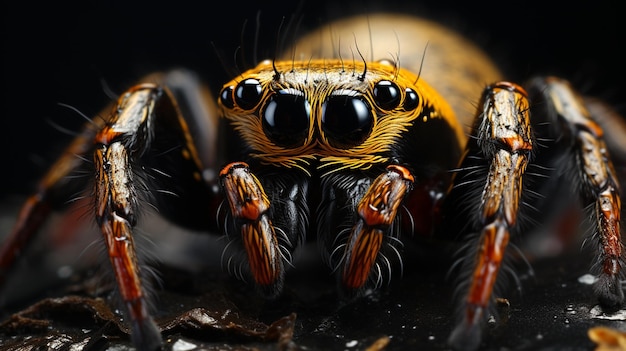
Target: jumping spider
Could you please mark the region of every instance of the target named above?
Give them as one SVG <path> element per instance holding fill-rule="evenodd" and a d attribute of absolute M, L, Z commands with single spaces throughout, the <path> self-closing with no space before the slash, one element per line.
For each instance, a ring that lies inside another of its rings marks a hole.
<path fill-rule="evenodd" d="M 4 277 L 56 202 L 67 199 L 70 187 L 91 188 L 93 215 L 104 240 L 134 344 L 141 350 L 156 350 L 163 342 L 149 308 L 133 238 L 141 207 L 150 202 L 165 216 L 180 224 L 223 235 L 229 240 L 223 255 L 226 266 L 268 298 L 279 295 L 294 253 L 308 240 L 315 239 L 344 296 L 354 297 L 381 286 L 403 262 L 403 242 L 426 235 L 464 243 L 458 257 L 458 315 L 448 343 L 458 349 L 476 349 L 480 344 L 483 326 L 495 299 L 494 288 L 510 249 L 509 240 L 540 227 L 548 227 L 575 198 L 589 212 L 590 240 L 597 244 L 595 293 L 604 306 L 618 306 L 625 300 L 621 287 L 623 260 L 620 223 L 621 206 L 618 179 L 600 126 L 592 116 L 605 110 L 604 118 L 617 118 L 598 101 L 584 98 L 565 81 L 554 77 L 537 77 L 521 85 L 503 80 L 497 68 L 479 49 L 461 37 L 433 23 L 404 16 L 371 15 L 342 21 L 303 38 L 278 59 L 266 60 L 223 85 L 215 103 L 201 100 L 191 75 L 179 71 L 152 76 L 123 93 L 105 118 L 94 118 L 40 182 L 39 190 L 26 201 L 11 233 L 0 248 L 0 271 Z M 72 173 L 88 168 L 94 178 L 68 181 Z M 351 35 L 366 31 L 366 39 Z"/>

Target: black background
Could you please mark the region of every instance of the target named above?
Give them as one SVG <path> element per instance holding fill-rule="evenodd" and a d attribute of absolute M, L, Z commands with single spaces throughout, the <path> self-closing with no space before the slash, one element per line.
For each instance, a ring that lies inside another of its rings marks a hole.
<path fill-rule="evenodd" d="M 221 51 L 231 69 L 236 48 L 241 42 L 243 22 L 249 20 L 243 42 L 249 53 L 253 50 L 255 18 L 260 14 L 259 57 L 272 52 L 279 22 L 283 16 L 302 18 L 301 28 L 307 29 L 327 20 L 356 12 L 383 10 L 408 12 L 435 18 L 461 30 L 495 56 L 503 65 L 510 80 L 521 81 L 534 74 L 556 74 L 572 80 L 583 92 L 604 97 L 622 112 L 626 112 L 624 80 L 626 76 L 624 46 L 626 36 L 622 24 L 624 20 L 616 4 L 603 0 L 579 4 L 550 5 L 545 1 L 531 0 L 507 3 L 439 1 L 418 3 L 411 1 L 321 1 L 257 2 L 237 0 L 208 3 L 180 1 L 162 2 L 88 1 L 72 5 L 53 2 L 42 5 L 27 2 L 4 2 L 2 6 L 2 87 L 0 173 L 1 195 L 22 194 L 32 190 L 36 181 L 70 139 L 46 120 L 75 131 L 84 121 L 79 114 L 58 104 L 68 104 L 89 116 L 95 115 L 110 99 L 103 87 L 103 81 L 115 93 L 121 92 L 145 73 L 181 65 L 197 71 L 215 88 L 230 78 L 216 53 Z"/>

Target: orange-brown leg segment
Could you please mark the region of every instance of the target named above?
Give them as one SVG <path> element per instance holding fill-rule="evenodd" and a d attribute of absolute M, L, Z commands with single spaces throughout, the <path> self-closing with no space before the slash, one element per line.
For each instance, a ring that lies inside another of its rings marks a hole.
<path fill-rule="evenodd" d="M 360 201 L 357 207 L 358 218 L 357 222 L 352 228 L 344 254 L 344 266 L 342 274 L 342 284 L 349 292 L 358 291 L 364 287 L 370 277 L 389 228 L 397 217 L 400 206 L 405 197 L 411 189 L 414 179 L 410 172 L 404 167 L 396 165 L 387 166 L 387 171 L 376 178 Z"/>
<path fill-rule="evenodd" d="M 527 95 L 524 89 L 517 85 L 505 82 L 501 82 L 487 88 L 484 94 L 476 126 L 477 143 L 483 157 L 489 164 L 489 170 L 483 188 L 477 222 L 481 226 L 477 253 L 474 262 L 468 288 L 461 306 L 461 319 L 448 340 L 452 346 L 459 349 L 475 349 L 480 342 L 482 325 L 484 321 L 486 312 L 492 300 L 494 285 L 498 276 L 510 237 L 511 230 L 516 226 L 522 191 L 522 181 L 533 145 Z"/>
<path fill-rule="evenodd" d="M 607 307 L 615 307 L 621 305 L 624 301 L 624 295 L 621 284 L 621 280 L 623 275 L 624 257 L 620 225 L 621 204 L 618 178 L 611 160 L 601 127 L 593 120 L 584 104 L 582 99 L 571 87 L 568 82 L 554 77 L 534 81 L 538 87 L 559 117 L 571 129 L 574 141 L 574 151 L 579 171 L 581 187 L 581 197 L 584 205 L 592 207 L 592 238 L 598 243 L 598 261 L 596 266 L 598 279 L 594 286 L 597 295 L 601 303 Z"/>
<path fill-rule="evenodd" d="M 45 200 L 48 189 L 45 185 L 42 189 L 35 194 L 30 196 L 22 206 L 18 215 L 17 222 L 0 247 L 0 287 L 4 284 L 6 278 L 22 251 L 32 239 L 43 222 L 48 216 L 51 210 L 50 206 Z"/>
<path fill-rule="evenodd" d="M 250 171 L 248 165 L 242 162 L 235 162 L 224 167 L 220 173 L 220 177 L 224 191 L 230 207 L 230 211 L 234 220 L 229 222 L 235 226 L 232 233 L 227 229 L 228 234 L 239 235 L 247 256 L 249 270 L 257 288 L 265 295 L 269 297 L 275 296 L 281 291 L 284 278 L 284 269 L 279 245 L 275 230 L 268 213 L 270 202 L 260 182 Z"/>
<path fill-rule="evenodd" d="M 37 192 L 29 197 L 21 208 L 16 222 L 12 229 L 0 246 L 0 288 L 5 283 L 5 279 L 21 253 L 29 244 L 54 207 L 52 203 L 59 201 L 53 193 L 57 192 L 67 184 L 70 175 L 80 167 L 83 162 L 80 156 L 92 149 L 92 141 L 99 124 L 103 124 L 103 120 L 94 120 L 82 131 L 38 183 Z M 67 200 L 59 200 L 63 202 Z"/>
<path fill-rule="evenodd" d="M 95 138 L 94 164 L 96 172 L 95 191 L 95 214 L 108 250 L 108 254 L 119 289 L 121 299 L 125 305 L 127 319 L 130 324 L 133 343 L 142 350 L 154 350 L 159 348 L 162 342 L 160 332 L 149 312 L 147 299 L 142 284 L 133 236 L 132 229 L 137 223 L 138 201 L 133 171 L 132 152 L 144 147 L 132 143 L 151 122 L 154 107 L 162 92 L 157 86 L 145 84 L 133 87 L 120 98 L 113 114 L 106 126 L 98 132 Z"/>
<path fill-rule="evenodd" d="M 211 220 L 203 222 L 202 218 L 209 218 L 219 200 L 218 195 L 202 176 L 203 166 L 193 140 L 187 122 L 194 123 L 200 118 L 209 119 L 213 117 L 192 112 L 203 104 L 193 84 L 178 84 L 175 80 L 192 78 L 175 72 L 150 77 L 145 80 L 161 82 L 173 90 L 151 83 L 139 84 L 126 91 L 103 116 L 90 122 L 40 182 L 38 192 L 29 198 L 23 207 L 13 231 L 0 249 L 0 279 L 4 278 L 20 251 L 27 246 L 48 213 L 77 190 L 84 190 L 92 181 L 95 218 L 102 234 L 117 285 L 126 321 L 130 325 L 132 341 L 138 350 L 155 350 L 160 348 L 162 343 L 160 332 L 149 310 L 149 304 L 134 243 L 133 229 L 138 222 L 140 202 L 150 202 L 159 207 L 160 213 L 174 221 L 187 222 L 189 217 L 203 217 L 190 225 L 213 230 L 216 226 Z M 71 178 L 75 171 L 93 170 L 95 177 Z M 183 97 L 183 105 L 178 105 L 174 99 L 174 92 Z M 94 164 L 84 161 L 90 154 Z M 190 113 L 184 117 L 181 112 L 183 108 Z M 210 155 L 215 150 L 204 150 L 205 155 Z"/>

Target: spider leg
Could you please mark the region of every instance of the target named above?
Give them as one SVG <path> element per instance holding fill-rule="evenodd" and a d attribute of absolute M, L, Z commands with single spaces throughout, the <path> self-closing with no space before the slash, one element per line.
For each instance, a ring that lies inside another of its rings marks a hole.
<path fill-rule="evenodd" d="M 77 182 L 68 176 L 80 167 L 94 166 L 93 192 L 95 219 L 104 239 L 126 319 L 129 324 L 133 343 L 139 350 L 154 350 L 160 348 L 162 341 L 159 329 L 150 312 L 147 282 L 142 277 L 141 261 L 137 255 L 133 228 L 137 225 L 144 203 L 154 201 L 159 212 L 173 221 L 205 229 L 214 229 L 218 227 L 212 220 L 212 208 L 220 203 L 218 192 L 211 187 L 211 181 L 202 174 L 204 168 L 187 123 L 208 115 L 191 111 L 202 103 L 189 94 L 195 87 L 172 80 L 179 72 L 170 73 L 146 78 L 150 83 L 138 84 L 122 94 L 105 118 L 94 120 L 73 142 L 42 180 L 38 192 L 27 201 L 11 234 L 0 250 L 0 267 L 5 273 L 14 262 L 19 251 L 27 246 L 49 212 L 55 207 L 52 201 L 64 198 L 68 188 L 77 187 L 83 188 L 88 185 L 87 177 Z M 174 96 L 180 97 L 187 96 L 188 100 L 178 104 Z M 84 161 L 91 152 L 94 165 Z M 205 156 L 210 156 L 215 150 L 204 150 Z M 181 114 L 183 109 L 193 116 Z"/>
<path fill-rule="evenodd" d="M 141 154 L 151 138 L 149 127 L 152 122 L 154 108 L 163 91 L 156 85 L 144 84 L 135 86 L 121 96 L 112 117 L 105 127 L 98 132 L 95 138 L 94 164 L 96 172 L 95 192 L 96 204 L 96 220 L 104 237 L 109 257 L 131 328 L 131 336 L 134 344 L 143 349 L 152 350 L 160 347 L 162 340 L 158 327 L 150 315 L 147 299 L 142 284 L 132 229 L 136 225 L 139 207 L 133 172 L 133 158 Z"/>
<path fill-rule="evenodd" d="M 338 188 L 328 190 L 335 194 L 325 194 L 328 198 L 322 201 L 323 205 L 320 212 L 319 233 L 322 247 L 326 252 L 326 258 L 333 269 L 339 268 L 339 279 L 343 292 L 350 296 L 359 296 L 371 279 L 377 286 L 381 281 L 380 271 L 376 269 L 377 261 L 382 260 L 385 267 L 390 270 L 390 263 L 383 253 L 384 244 L 387 236 L 395 237 L 399 235 L 399 224 L 397 220 L 403 200 L 413 187 L 414 178 L 407 168 L 397 165 L 389 165 L 386 170 L 372 181 L 368 182 L 351 177 L 342 181 L 335 180 L 325 183 Z M 393 245 L 397 242 L 392 240 L 388 242 L 395 255 L 400 256 Z M 340 201 L 339 208 L 335 208 L 334 201 Z M 333 257 L 337 252 L 342 252 L 342 257 Z M 350 230 L 342 230 L 347 225 Z M 355 199 L 360 199 L 354 204 Z"/>
<path fill-rule="evenodd" d="M 626 134 L 626 122 L 623 116 L 605 101 L 599 98 L 584 96 L 584 103 L 590 114 L 598 124 L 600 124 L 604 131 L 604 139 L 611 152 L 611 157 L 614 165 L 621 165 L 626 163 L 626 138 L 622 137 Z M 616 170 L 621 183 L 623 184 L 626 177 L 625 172 L 623 167 L 617 167 Z"/>
<path fill-rule="evenodd" d="M 104 236 L 113 270 L 131 329 L 131 338 L 137 349 L 150 350 L 160 348 L 162 341 L 160 332 L 150 312 L 146 286 L 148 281 L 142 280 L 132 229 L 137 224 L 141 201 L 156 201 L 159 212 L 171 220 L 189 228 L 208 230 L 218 230 L 212 216 L 222 199 L 217 188 L 217 177 L 206 176 L 205 162 L 213 166 L 215 150 L 208 150 L 206 145 L 199 150 L 190 127 L 200 128 L 201 118 L 208 118 L 209 128 L 214 127 L 213 110 L 199 111 L 204 104 L 202 97 L 195 94 L 198 87 L 192 81 L 194 77 L 179 71 L 173 71 L 166 74 L 151 78 L 161 84 L 147 83 L 136 85 L 120 97 L 111 117 L 94 138 L 96 220 Z M 148 167 L 157 171 L 148 175 Z"/>
<path fill-rule="evenodd" d="M 482 187 L 479 204 L 474 210 L 473 229 L 478 232 L 478 245 L 475 252 L 466 257 L 466 263 L 470 268 L 469 283 L 466 287 L 461 304 L 460 319 L 448 340 L 451 346 L 460 349 L 476 349 L 480 343 L 482 326 L 487 311 L 493 298 L 492 293 L 502 264 L 512 231 L 517 226 L 522 188 L 522 181 L 533 147 L 533 141 L 530 123 L 527 94 L 520 86 L 506 82 L 500 82 L 486 88 L 479 106 L 482 107 L 475 122 L 475 138 L 471 139 L 464 161 L 471 162 L 483 162 L 488 169 Z"/>
<path fill-rule="evenodd" d="M 270 205 L 270 200 L 259 180 L 250 170 L 249 166 L 242 162 L 234 162 L 224 167 L 220 173 L 221 183 L 227 198 L 233 220 L 228 222 L 232 225 L 224 229 L 227 235 L 232 235 L 238 242 L 240 238 L 247 256 L 248 268 L 256 286 L 264 296 L 275 297 L 281 291 L 285 274 L 278 238 L 276 234 L 276 229 L 269 215 Z"/>
<path fill-rule="evenodd" d="M 78 155 L 83 155 L 91 149 L 91 142 L 95 134 L 95 129 L 93 125 L 88 125 L 75 139 L 39 182 L 37 186 L 37 190 L 33 195 L 29 196 L 21 208 L 16 222 L 9 233 L 0 246 L 0 287 L 4 285 L 8 275 L 22 252 L 34 238 L 41 226 L 52 210 L 56 207 L 58 200 L 58 189 L 68 186 L 68 176 L 83 164 L 83 160 Z M 95 118 L 94 123 L 104 124 L 102 120 Z"/>
<path fill-rule="evenodd" d="M 599 279 L 594 285 L 595 292 L 602 306 L 614 308 L 624 303 L 624 295 L 621 285 L 621 279 L 623 275 L 624 258 L 620 224 L 621 205 L 619 180 L 610 157 L 602 128 L 591 116 L 582 97 L 574 91 L 567 81 L 553 77 L 533 79 L 528 92 L 535 92 L 548 102 L 549 107 L 564 126 L 570 130 L 572 137 L 571 147 L 577 169 L 577 177 L 574 181 L 577 186 L 583 206 L 590 209 L 593 238 L 597 243 L 597 264 L 593 267 Z"/>

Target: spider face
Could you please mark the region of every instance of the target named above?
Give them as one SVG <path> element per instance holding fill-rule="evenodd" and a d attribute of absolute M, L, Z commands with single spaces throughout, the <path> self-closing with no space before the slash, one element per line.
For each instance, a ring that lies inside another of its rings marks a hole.
<path fill-rule="evenodd" d="M 264 61 L 223 85 L 215 104 L 200 100 L 193 74 L 177 71 L 160 74 L 126 91 L 104 119 L 90 123 L 43 179 L 39 191 L 27 201 L 13 230 L 0 249 L 0 272 L 5 275 L 50 209 L 49 204 L 67 199 L 65 179 L 85 167 L 95 181 L 79 183 L 93 195 L 93 217 L 103 237 L 133 342 L 141 350 L 153 350 L 162 346 L 161 331 L 150 310 L 133 237 L 145 198 L 149 198 L 165 217 L 181 225 L 219 234 L 227 240 L 222 256 L 228 271 L 245 280 L 265 297 L 278 297 L 283 290 L 286 271 L 294 264 L 294 256 L 307 240 L 317 243 L 322 257 L 335 278 L 341 297 L 352 298 L 381 287 L 403 263 L 405 242 L 425 237 L 460 245 L 454 270 L 458 269 L 457 313 L 448 343 L 456 349 L 475 349 L 481 345 L 483 327 L 495 302 L 499 279 L 511 250 L 509 243 L 526 232 L 550 226 L 554 217 L 566 212 L 568 199 L 577 202 L 588 211 L 590 233 L 598 248 L 595 291 L 602 304 L 613 307 L 623 304 L 622 282 L 624 260 L 621 241 L 619 184 L 602 131 L 590 111 L 600 111 L 598 102 L 583 99 L 565 80 L 542 76 L 521 85 L 502 80 L 496 67 L 470 42 L 430 22 L 403 16 L 369 15 L 334 24 L 330 37 L 352 35 L 363 27 L 374 37 L 389 29 L 414 48 L 417 42 L 432 42 L 434 54 L 422 68 L 421 56 L 409 50 L 401 56 L 377 61 L 354 58 L 342 49 L 297 45 L 286 53 L 291 59 Z M 370 54 L 384 56 L 394 50 L 383 46 Z M 309 44 L 321 37 L 318 32 L 303 40 Z M 478 102 L 473 112 L 467 113 L 468 100 Z M 197 132 L 205 121 L 210 126 L 205 133 Z M 367 44 L 355 44 L 357 52 Z M 210 139 L 204 148 L 200 138 Z"/>
<path fill-rule="evenodd" d="M 363 170 L 387 165 L 395 157 L 401 163 L 405 162 L 401 145 L 410 141 L 401 141 L 410 137 L 413 129 L 427 129 L 431 120 L 436 119 L 447 125 L 451 137 L 463 140 L 463 132 L 450 107 L 428 84 L 418 79 L 413 73 L 395 66 L 390 61 L 374 62 L 346 62 L 338 60 L 318 60 L 308 62 L 266 61 L 224 86 L 220 95 L 219 104 L 224 117 L 228 120 L 245 145 L 244 153 L 260 164 L 277 166 L 287 169 L 297 168 L 309 174 L 330 173 L 345 170 Z"/>
<path fill-rule="evenodd" d="M 333 269 L 343 266 L 343 281 L 347 290 L 355 292 L 366 289 L 368 280 L 380 287 L 384 272 L 391 270 L 391 260 L 400 258 L 399 245 L 402 202 L 413 187 L 415 177 L 426 179 L 433 176 L 419 168 L 426 165 L 440 176 L 455 163 L 449 162 L 458 158 L 464 135 L 452 109 L 427 83 L 420 81 L 416 75 L 389 62 L 345 62 L 341 60 L 316 60 L 306 62 L 266 61 L 224 85 L 219 98 L 220 115 L 230 127 L 231 137 L 244 147 L 229 149 L 228 159 L 244 159 L 246 163 L 222 170 L 222 178 L 228 194 L 237 194 L 236 198 L 228 197 L 233 217 L 226 216 L 224 226 L 228 233 L 249 232 L 245 237 L 258 237 L 268 238 L 264 245 L 254 246 L 251 239 L 242 241 L 249 258 L 261 264 L 251 264 L 249 268 L 255 281 L 268 285 L 267 273 L 271 266 L 283 270 L 274 257 L 281 251 L 286 258 L 307 237 L 314 235 L 322 248 L 322 255 Z M 238 228 L 236 214 L 251 206 L 245 199 L 248 193 L 259 208 L 242 217 L 254 221 L 267 217 L 255 230 Z M 436 133 L 438 139 L 448 141 L 436 159 L 426 146 Z M 350 234 L 351 222 L 363 219 L 365 227 L 357 230 L 358 234 Z M 257 178 L 245 173 L 235 176 L 241 168 L 256 170 Z M 285 202 L 294 202 L 284 211 L 273 212 Z M 405 218 L 408 223 L 420 215 L 407 212 Z M 341 215 L 342 221 L 335 217 L 346 208 L 353 208 Z M 427 154 L 432 162 L 419 163 Z M 271 213 L 294 214 L 284 218 Z M 276 274 L 275 279 L 279 281 L 283 278 Z M 413 228 L 404 228 L 408 234 Z M 287 200 L 284 194 L 292 194 Z"/>

